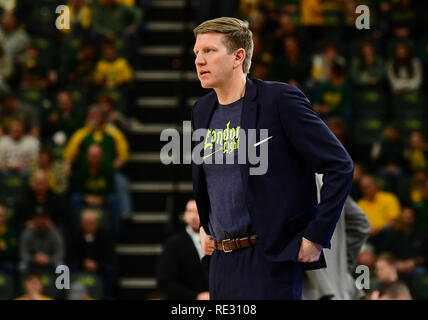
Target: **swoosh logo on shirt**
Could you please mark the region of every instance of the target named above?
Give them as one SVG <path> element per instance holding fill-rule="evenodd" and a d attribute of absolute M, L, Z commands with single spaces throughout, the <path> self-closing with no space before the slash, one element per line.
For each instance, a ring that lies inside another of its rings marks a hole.
<path fill-rule="evenodd" d="M 255 147 L 265 142 L 274 136 L 271 136 L 254 144 L 254 148 Z"/>

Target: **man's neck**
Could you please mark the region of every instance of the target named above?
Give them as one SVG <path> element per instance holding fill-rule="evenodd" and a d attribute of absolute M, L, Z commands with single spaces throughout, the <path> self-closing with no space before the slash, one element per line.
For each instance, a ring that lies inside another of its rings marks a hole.
<path fill-rule="evenodd" d="M 244 73 L 243 76 L 237 76 L 237 78 L 233 79 L 226 84 L 220 88 L 215 88 L 218 100 L 220 104 L 225 105 L 230 104 L 238 100 L 243 97 L 245 93 L 246 83 L 246 76 Z"/>

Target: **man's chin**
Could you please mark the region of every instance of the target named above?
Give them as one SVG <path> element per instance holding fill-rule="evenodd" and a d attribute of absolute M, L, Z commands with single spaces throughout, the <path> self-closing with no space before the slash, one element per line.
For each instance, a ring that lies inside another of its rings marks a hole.
<path fill-rule="evenodd" d="M 202 82 L 201 80 L 201 84 L 202 88 L 209 89 L 213 88 L 213 87 L 210 83 L 206 82 Z"/>

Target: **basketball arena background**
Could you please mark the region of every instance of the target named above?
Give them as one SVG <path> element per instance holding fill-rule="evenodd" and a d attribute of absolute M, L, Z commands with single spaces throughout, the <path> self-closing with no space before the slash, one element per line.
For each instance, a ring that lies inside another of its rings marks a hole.
<path fill-rule="evenodd" d="M 378 287 L 398 280 L 409 289 L 413 299 L 428 299 L 428 185 L 427 102 L 425 97 L 428 81 L 428 33 L 425 18 L 428 7 L 427 1 L 395 0 L 93 0 L 0 0 L 0 299 L 29 298 L 31 294 L 42 299 L 169 299 L 170 294 L 158 286 L 158 265 L 166 240 L 184 228 L 182 216 L 192 192 L 190 165 L 163 165 L 160 160 L 160 133 L 167 128 L 182 129 L 183 121 L 190 120 L 191 109 L 197 98 L 208 92 L 201 88 L 194 66 L 192 29 L 200 22 L 220 16 L 237 17 L 248 21 L 254 36 L 254 52 L 250 77 L 286 82 L 298 87 L 309 97 L 313 106 L 347 149 L 355 163 L 355 175 L 351 195 L 368 217 L 371 229 L 369 238 L 361 249 L 357 263 L 370 269 L 370 287 L 363 289 L 366 300 Z M 68 266 L 71 277 L 71 290 L 59 290 L 56 285 L 58 264 Z M 366 5 L 369 10 L 369 29 L 356 28 L 357 5 Z M 184 272 L 175 280 L 191 283 Z M 90 178 L 91 169 L 97 172 L 96 179 Z"/>

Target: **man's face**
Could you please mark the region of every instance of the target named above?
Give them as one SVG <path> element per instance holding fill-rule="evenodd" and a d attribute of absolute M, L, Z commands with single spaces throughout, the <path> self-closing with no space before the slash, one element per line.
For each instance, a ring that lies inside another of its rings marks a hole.
<path fill-rule="evenodd" d="M 363 177 L 360 182 L 360 184 L 361 190 L 365 198 L 372 198 L 376 195 L 377 191 L 377 189 L 376 182 L 370 177 Z"/>
<path fill-rule="evenodd" d="M 91 145 L 88 149 L 87 158 L 88 163 L 93 165 L 100 164 L 102 161 L 103 156 L 101 147 L 99 145 L 93 144 L 95 145 Z"/>
<path fill-rule="evenodd" d="M 91 234 L 96 232 L 98 227 L 98 219 L 96 213 L 95 213 L 91 211 L 87 211 L 83 214 L 81 224 L 83 232 L 87 234 Z"/>
<path fill-rule="evenodd" d="M 33 218 L 33 222 L 35 229 L 38 233 L 44 233 L 48 228 L 50 220 L 48 216 L 49 215 L 43 214 L 39 215 L 38 215 Z"/>
<path fill-rule="evenodd" d="M 186 209 L 184 215 L 184 220 L 188 226 L 189 225 L 194 231 L 198 232 L 199 230 L 199 224 L 200 222 L 196 203 L 194 200 L 187 202 Z"/>
<path fill-rule="evenodd" d="M 61 92 L 58 96 L 58 101 L 59 107 L 63 112 L 67 112 L 71 110 L 73 106 L 73 102 L 70 95 L 66 92 Z"/>
<path fill-rule="evenodd" d="M 39 294 L 42 292 L 43 286 L 41 280 L 37 277 L 33 277 L 25 281 L 25 288 L 27 293 L 34 294 Z"/>
<path fill-rule="evenodd" d="M 393 278 L 396 272 L 396 271 L 395 267 L 391 265 L 387 262 L 384 260 L 378 260 L 376 263 L 376 267 L 375 271 L 376 275 L 381 283 L 386 282 L 390 282 Z"/>
<path fill-rule="evenodd" d="M 15 140 L 20 140 L 24 134 L 24 126 L 22 122 L 20 121 L 13 121 L 10 126 L 10 136 Z"/>
<path fill-rule="evenodd" d="M 234 66 L 235 54 L 229 54 L 225 45 L 223 44 L 222 39 L 225 35 L 218 33 L 205 33 L 197 36 L 194 48 L 195 58 L 195 63 L 198 76 L 199 79 L 203 88 L 217 88 L 224 87 L 228 82 L 232 76 Z"/>
<path fill-rule="evenodd" d="M 48 191 L 49 187 L 48 179 L 46 174 L 44 172 L 40 171 L 38 172 L 37 172 L 33 178 L 32 184 L 32 188 L 34 192 L 39 193 L 44 193 Z"/>

